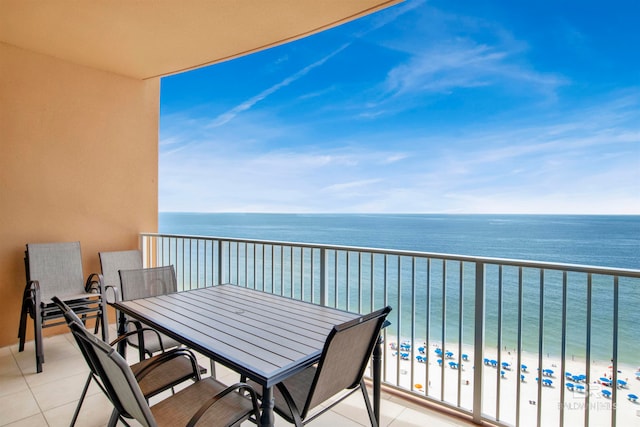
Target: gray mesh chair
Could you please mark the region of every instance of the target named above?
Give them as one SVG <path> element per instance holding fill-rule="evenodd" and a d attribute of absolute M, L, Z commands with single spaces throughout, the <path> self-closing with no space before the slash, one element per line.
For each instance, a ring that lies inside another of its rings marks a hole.
<path fill-rule="evenodd" d="M 200 379 L 200 370 L 195 355 L 189 350 L 182 348 L 176 348 L 141 361 L 130 366 L 135 377 L 145 398 L 148 399 L 185 381 L 190 380 L 196 381 Z M 104 386 L 100 380 L 97 368 L 93 365 L 90 357 L 77 337 L 74 335 L 79 348 L 90 368 L 90 371 L 69 426 L 74 427 L 87 392 L 92 380 L 106 393 Z M 51 299 L 63 314 L 68 326 L 75 322 L 82 325 L 81 320 L 70 307 L 55 296 Z M 109 344 L 112 348 L 132 334 L 142 334 L 144 330 L 136 330 L 120 336 Z"/>
<path fill-rule="evenodd" d="M 333 327 L 325 343 L 319 363 L 278 384 L 274 389 L 275 411 L 285 419 L 297 426 L 302 426 L 310 422 L 339 403 L 357 390 L 361 389 L 372 427 L 378 426 L 363 378 L 365 371 L 374 348 L 378 341 L 380 331 L 391 308 L 388 306 L 384 308 L 354 320 Z M 338 398 L 325 406 L 325 402 L 342 392 Z M 311 414 L 312 410 L 321 407 L 323 408 Z"/>
<path fill-rule="evenodd" d="M 177 292 L 177 281 L 173 265 L 160 267 L 133 269 L 127 270 L 119 269 L 120 283 L 120 292 L 122 300 L 129 300 Z M 143 335 L 134 334 L 129 337 L 127 343 L 141 350 L 141 359 L 143 351 L 150 355 L 156 352 L 169 348 L 175 347 L 181 344 L 166 335 L 155 333 L 147 330 Z M 142 327 L 139 321 L 131 319 L 125 317 L 129 330 Z"/>
<path fill-rule="evenodd" d="M 104 283 L 106 287 L 110 287 L 119 288 L 120 284 L 119 270 L 135 270 L 143 268 L 142 254 L 140 250 L 126 250 L 122 251 L 107 251 L 99 252 L 99 256 Z"/>
<path fill-rule="evenodd" d="M 150 407 L 140 384 L 142 373 L 135 374 L 120 354 L 111 347 L 91 334 L 77 320 L 70 320 L 68 324 L 74 336 L 81 347 L 90 368 L 100 380 L 102 388 L 114 407 L 114 414 L 109 422 L 114 424 L 118 419 L 128 426 L 126 419 L 134 419 L 144 426 L 165 426 L 169 427 L 202 425 L 223 427 L 240 425 L 244 420 L 251 419 L 255 422 L 259 417 L 258 401 L 254 390 L 246 384 L 240 383 L 228 387 L 213 378 L 202 379 Z M 148 369 L 145 374 L 150 375 L 153 370 Z"/>
<path fill-rule="evenodd" d="M 33 318 L 36 362 L 36 369 L 38 373 L 42 371 L 42 365 L 45 361 L 42 336 L 42 328 L 64 324 L 63 315 L 51 299 L 55 294 L 85 319 L 96 319 L 95 333 L 101 325 L 103 340 L 108 341 L 108 323 L 105 299 L 103 297 L 103 285 L 102 276 L 94 273 L 85 280 L 83 274 L 81 251 L 79 242 L 58 243 L 27 244 L 25 254 L 25 267 L 27 283 L 24 290 L 18 336 L 19 340 L 19 351 L 23 351 L 27 329 L 27 317 Z"/>

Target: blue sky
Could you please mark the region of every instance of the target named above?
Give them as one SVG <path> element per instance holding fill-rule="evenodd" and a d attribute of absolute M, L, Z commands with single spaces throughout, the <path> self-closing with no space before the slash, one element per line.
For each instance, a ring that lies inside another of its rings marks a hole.
<path fill-rule="evenodd" d="M 336 28 L 288 44 L 190 72 L 161 79 L 159 211 L 252 212 L 493 213 L 640 214 L 640 2 L 634 0 L 601 2 L 409 1 Z"/>

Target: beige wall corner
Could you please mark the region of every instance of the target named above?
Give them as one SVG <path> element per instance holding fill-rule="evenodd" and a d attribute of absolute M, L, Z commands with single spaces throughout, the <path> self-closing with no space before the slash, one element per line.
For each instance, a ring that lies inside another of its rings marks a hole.
<path fill-rule="evenodd" d="M 137 248 L 139 232 L 157 231 L 159 79 L 137 80 L 73 64 L 0 43 L 0 236 L 0 347 L 16 343 L 22 292 L 25 286 L 24 251 L 26 242 L 81 241 L 85 274 L 99 271 L 98 251 Z M 32 338 L 33 328 L 29 323 L 28 330 Z"/>

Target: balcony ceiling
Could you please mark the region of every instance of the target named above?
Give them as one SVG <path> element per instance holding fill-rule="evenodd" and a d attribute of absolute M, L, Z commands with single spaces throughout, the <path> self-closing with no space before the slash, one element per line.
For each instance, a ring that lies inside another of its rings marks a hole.
<path fill-rule="evenodd" d="M 87 66 L 139 79 L 145 79 L 172 74 L 229 59 L 297 39 L 332 27 L 394 4 L 401 0 L 140 0 L 99 0 L 81 1 L 59 0 L 0 0 L 0 42 Z"/>

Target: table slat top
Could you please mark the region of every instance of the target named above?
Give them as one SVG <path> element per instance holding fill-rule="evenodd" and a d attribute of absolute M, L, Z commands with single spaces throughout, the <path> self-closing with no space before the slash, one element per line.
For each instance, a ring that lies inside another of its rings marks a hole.
<path fill-rule="evenodd" d="M 263 385 L 271 386 L 319 359 L 324 343 L 333 326 L 360 317 L 359 314 L 334 309 L 233 285 L 221 285 L 165 295 L 115 303 L 114 307 L 170 336 L 210 358 L 232 368 Z"/>

